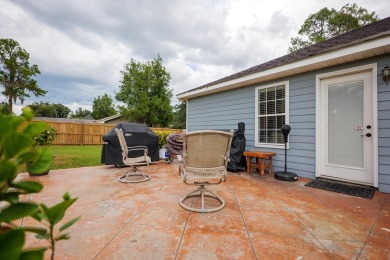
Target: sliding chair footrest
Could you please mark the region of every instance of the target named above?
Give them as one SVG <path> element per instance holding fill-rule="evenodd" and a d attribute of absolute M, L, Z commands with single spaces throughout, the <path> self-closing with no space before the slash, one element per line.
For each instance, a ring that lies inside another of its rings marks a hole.
<path fill-rule="evenodd" d="M 189 211 L 201 213 L 209 213 L 218 211 L 225 207 L 225 201 L 220 197 L 214 193 L 207 189 L 201 187 L 190 193 L 185 197 L 181 199 L 180 199 L 179 203 L 181 207 Z M 213 208 L 205 208 L 205 203 L 204 199 L 205 197 L 214 199 L 220 202 L 220 206 Z M 188 206 L 184 204 L 185 201 L 191 198 L 199 198 L 201 199 L 200 203 L 201 203 L 200 208 L 196 208 Z"/>

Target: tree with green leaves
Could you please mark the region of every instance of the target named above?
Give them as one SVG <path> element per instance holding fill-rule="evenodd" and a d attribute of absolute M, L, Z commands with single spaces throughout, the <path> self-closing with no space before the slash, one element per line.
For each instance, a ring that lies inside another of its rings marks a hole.
<path fill-rule="evenodd" d="M 112 97 L 106 93 L 105 94 L 96 98 L 94 98 L 92 108 L 93 110 L 91 114 L 92 117 L 97 120 L 103 118 L 114 115 L 118 114 L 117 113 Z"/>
<path fill-rule="evenodd" d="M 186 102 L 180 102 L 174 106 L 173 120 L 172 123 L 174 128 L 181 129 L 185 129 L 186 127 Z"/>
<path fill-rule="evenodd" d="M 71 116 L 71 118 L 83 118 L 91 114 L 91 111 L 90 111 L 86 109 L 82 109 L 80 106 Z"/>
<path fill-rule="evenodd" d="M 119 92 L 116 93 L 116 99 L 125 103 L 125 106 L 120 106 L 119 108 L 122 115 L 127 119 L 142 122 L 149 126 L 159 126 L 164 127 L 168 125 L 172 119 L 172 108 L 170 104 L 172 96 L 172 91 L 169 87 L 171 77 L 162 64 L 162 59 L 159 55 L 154 60 L 143 63 L 131 59 L 130 63 L 125 64 L 122 74 L 122 78 Z"/>
<path fill-rule="evenodd" d="M 22 104 L 26 98 L 31 96 L 27 93 L 29 92 L 33 93 L 36 97 L 45 95 L 46 91 L 42 89 L 37 85 L 37 81 L 32 78 L 41 72 L 36 64 L 30 66 L 29 61 L 29 53 L 20 46 L 18 42 L 12 39 L 0 39 L 0 84 L 5 89 L 2 93 L 8 100 L 8 110 L 12 112 L 13 104 L 18 100 L 20 100 Z"/>
<path fill-rule="evenodd" d="M 8 110 L 10 109 L 9 108 L 7 103 L 5 102 L 1 102 L 0 105 L 0 114 L 9 114 L 12 112 Z"/>
<path fill-rule="evenodd" d="M 36 116 L 41 117 L 66 118 L 68 118 L 72 111 L 67 107 L 63 105 L 58 103 L 58 104 L 48 102 L 44 102 L 42 101 L 40 102 L 34 102 L 30 105 L 29 106 L 34 112 Z"/>
<path fill-rule="evenodd" d="M 56 117 L 59 118 L 68 118 L 72 112 L 71 109 L 59 103 L 54 103 L 51 105 L 53 105 L 56 111 Z"/>
<path fill-rule="evenodd" d="M 379 20 L 379 19 L 375 12 L 369 13 L 367 9 L 357 6 L 357 4 L 346 4 L 338 11 L 332 8 L 331 10 L 324 8 L 314 14 L 312 14 L 306 19 L 298 32 L 299 36 L 291 38 L 291 46 L 288 50 L 290 53 L 317 43 L 322 42 L 328 39 L 359 28 Z"/>
<path fill-rule="evenodd" d="M 34 102 L 30 105 L 29 106 L 34 112 L 37 117 L 51 117 L 55 118 L 56 116 L 56 111 L 54 107 L 51 103 L 47 102 L 42 102 Z"/>

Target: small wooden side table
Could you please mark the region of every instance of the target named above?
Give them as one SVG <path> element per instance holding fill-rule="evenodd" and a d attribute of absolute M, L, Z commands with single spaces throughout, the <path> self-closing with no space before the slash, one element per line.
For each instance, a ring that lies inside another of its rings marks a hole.
<path fill-rule="evenodd" d="M 272 173 L 272 157 L 276 155 L 276 153 L 272 152 L 251 151 L 250 151 L 246 151 L 242 154 L 246 157 L 247 163 L 247 172 L 249 175 L 251 167 L 255 168 L 260 170 L 260 174 L 264 176 L 264 172 L 265 168 L 269 168 L 269 173 Z M 251 163 L 252 158 L 256 158 L 256 163 Z M 264 164 L 264 159 L 268 159 L 268 164 Z M 259 162 L 260 159 L 260 164 Z"/>

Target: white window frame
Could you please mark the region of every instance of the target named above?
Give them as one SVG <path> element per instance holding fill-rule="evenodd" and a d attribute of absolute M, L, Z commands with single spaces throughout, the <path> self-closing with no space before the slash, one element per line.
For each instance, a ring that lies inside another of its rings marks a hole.
<path fill-rule="evenodd" d="M 258 94 L 259 90 L 272 87 L 283 85 L 285 85 L 285 124 L 289 124 L 289 81 L 281 81 L 283 82 L 278 82 L 266 85 L 256 87 L 255 90 L 255 143 L 255 147 L 273 148 L 280 149 L 284 149 L 284 144 L 259 143 L 259 121 L 258 123 L 259 115 L 258 116 L 259 109 L 259 105 Z"/>

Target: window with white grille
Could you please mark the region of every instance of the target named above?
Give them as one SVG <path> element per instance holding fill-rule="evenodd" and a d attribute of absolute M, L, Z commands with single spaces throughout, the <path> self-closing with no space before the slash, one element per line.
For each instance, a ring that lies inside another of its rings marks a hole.
<path fill-rule="evenodd" d="M 288 82 L 283 82 L 270 85 L 262 86 L 256 88 L 256 122 L 255 131 L 256 139 L 255 137 L 256 146 L 269 147 L 279 147 L 284 144 L 283 140 L 283 136 L 280 129 L 282 125 L 288 123 Z"/>

